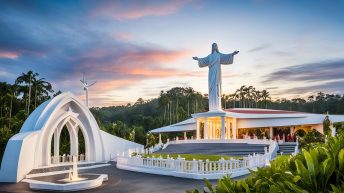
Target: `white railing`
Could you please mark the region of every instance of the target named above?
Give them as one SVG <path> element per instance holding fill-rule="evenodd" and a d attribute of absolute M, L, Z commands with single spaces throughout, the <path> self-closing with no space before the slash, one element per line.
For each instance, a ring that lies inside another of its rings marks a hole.
<path fill-rule="evenodd" d="M 257 144 L 262 144 L 269 145 L 269 160 L 274 159 L 272 158 L 276 157 L 278 149 L 278 145 L 277 141 L 270 139 L 233 139 L 227 140 L 229 139 L 224 140 L 220 139 L 193 139 L 183 140 L 179 140 L 176 138 L 177 140 L 173 141 L 169 141 L 169 140 L 163 145 L 162 149 L 165 149 L 168 145 L 172 144 L 176 144 L 195 143 L 238 143 Z"/>
<path fill-rule="evenodd" d="M 74 156 L 70 155 L 65 155 L 65 154 L 61 156 L 51 156 L 51 162 L 52 164 L 56 164 L 65 163 L 72 162 L 72 157 Z M 78 157 L 78 161 L 85 161 L 85 156 L 84 154 L 80 154 Z"/>
<path fill-rule="evenodd" d="M 205 177 L 209 179 L 216 179 L 224 175 L 228 174 L 234 177 L 247 174 L 249 169 L 253 169 L 259 167 L 264 167 L 268 158 L 268 154 L 258 155 L 251 156 L 245 157 L 241 160 L 236 160 L 234 159 L 226 160 L 222 158 L 218 161 L 200 160 L 195 160 L 189 161 L 182 158 L 172 159 L 174 158 L 142 158 L 140 155 L 131 157 L 117 157 L 117 168 L 121 169 L 157 174 L 164 175 L 168 175 L 188 178 L 201 179 Z"/>
<path fill-rule="evenodd" d="M 293 155 L 297 155 L 299 152 L 299 147 L 298 136 L 296 139 L 296 145 L 295 146 Z"/>
<path fill-rule="evenodd" d="M 144 149 L 144 153 L 147 154 L 153 153 L 163 148 L 164 144 L 160 143 L 162 144 L 157 143 L 159 144 L 155 144 L 154 146 Z"/>

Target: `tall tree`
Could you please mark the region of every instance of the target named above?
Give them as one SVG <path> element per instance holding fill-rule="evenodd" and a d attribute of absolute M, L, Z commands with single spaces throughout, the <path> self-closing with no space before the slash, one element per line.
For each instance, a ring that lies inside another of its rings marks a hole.
<path fill-rule="evenodd" d="M 265 106 L 266 109 L 267 107 L 267 103 L 268 99 L 272 98 L 270 97 L 270 93 L 266 90 L 264 89 L 263 91 L 262 89 L 261 96 Z"/>
<path fill-rule="evenodd" d="M 54 92 L 50 83 L 46 81 L 45 82 L 45 78 L 42 78 L 38 79 L 33 79 L 32 86 L 34 89 L 34 99 L 35 97 L 34 104 L 35 109 L 37 106 L 37 101 L 40 100 L 45 100 L 49 98 L 49 94 Z M 38 97 L 42 97 L 41 99 Z"/>
<path fill-rule="evenodd" d="M 34 82 L 39 74 L 38 73 L 34 73 L 31 71 L 26 72 L 28 73 L 22 73 L 22 75 L 17 78 L 15 82 L 16 85 L 20 85 L 23 84 L 27 86 L 28 88 L 27 96 L 26 111 L 26 115 L 28 116 L 30 112 L 31 98 L 32 82 Z M 24 96 L 25 98 L 25 94 L 24 92 Z"/>

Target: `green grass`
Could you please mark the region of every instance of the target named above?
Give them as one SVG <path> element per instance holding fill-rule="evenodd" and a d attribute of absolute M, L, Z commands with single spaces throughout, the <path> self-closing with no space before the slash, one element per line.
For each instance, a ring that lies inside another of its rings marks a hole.
<path fill-rule="evenodd" d="M 152 157 L 154 156 L 156 158 L 161 156 L 163 158 L 167 158 L 167 155 L 175 159 L 176 158 L 180 155 L 180 157 L 185 158 L 185 160 L 190 160 L 190 161 L 194 159 L 199 160 L 204 160 L 204 162 L 207 158 L 210 161 L 217 161 L 223 157 L 225 160 L 229 160 L 230 158 L 237 159 L 242 159 L 242 157 L 240 156 L 229 156 L 215 155 L 199 154 L 164 154 L 152 153 L 154 154 L 144 155 L 142 156 L 146 158 L 148 157 Z"/>
<path fill-rule="evenodd" d="M 293 155 L 282 155 L 278 154 L 275 159 L 278 157 L 284 157 L 284 159 L 287 159 Z"/>

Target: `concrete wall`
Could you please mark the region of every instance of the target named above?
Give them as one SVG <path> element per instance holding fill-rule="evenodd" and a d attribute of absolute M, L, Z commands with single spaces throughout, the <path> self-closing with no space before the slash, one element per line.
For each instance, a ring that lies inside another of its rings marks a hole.
<path fill-rule="evenodd" d="M 126 155 L 127 155 L 131 152 L 143 152 L 144 147 L 143 145 L 132 142 L 118 137 L 110 134 L 104 131 L 100 131 L 103 140 L 104 150 L 105 157 L 107 161 L 115 159 L 117 156 L 118 155 L 122 155 L 123 153 Z"/>
<path fill-rule="evenodd" d="M 0 175 L 0 182 L 18 182 L 25 177 L 25 175 L 33 169 L 35 156 L 34 155 L 36 147 L 36 142 L 38 134 L 37 132 L 29 132 L 25 133 L 20 133 L 12 137 L 9 141 L 6 147 L 3 158 L 1 166 Z"/>

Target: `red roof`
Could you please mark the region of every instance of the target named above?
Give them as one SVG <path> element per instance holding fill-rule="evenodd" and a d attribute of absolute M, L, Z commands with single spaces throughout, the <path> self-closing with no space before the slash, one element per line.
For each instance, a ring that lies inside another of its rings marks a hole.
<path fill-rule="evenodd" d="M 292 114 L 297 113 L 299 112 L 291 111 L 278 110 L 262 109 L 225 109 L 226 112 L 240 113 L 247 114 Z"/>

